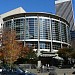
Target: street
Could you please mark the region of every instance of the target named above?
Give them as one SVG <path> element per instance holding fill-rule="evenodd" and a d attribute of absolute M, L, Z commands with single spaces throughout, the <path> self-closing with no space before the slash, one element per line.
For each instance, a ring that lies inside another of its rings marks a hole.
<path fill-rule="evenodd" d="M 58 69 L 58 68 L 54 71 L 58 74 L 56 75 L 73 75 L 72 72 L 75 71 L 75 69 Z M 38 73 L 36 69 L 31 69 L 31 72 L 36 74 L 39 75 L 49 75 L 49 72 L 39 73 Z M 17 74 L 9 73 L 11 74 L 6 74 L 9 75 L 15 75 Z M 1 72 L 0 74 L 1 75 Z"/>

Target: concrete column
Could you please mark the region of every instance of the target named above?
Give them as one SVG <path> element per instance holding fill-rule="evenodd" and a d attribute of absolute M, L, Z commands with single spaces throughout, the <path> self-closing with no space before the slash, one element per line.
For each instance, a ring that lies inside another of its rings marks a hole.
<path fill-rule="evenodd" d="M 38 20 L 38 47 L 37 52 L 37 56 L 39 59 L 40 53 L 40 27 L 39 16 L 37 14 Z M 38 69 L 40 69 L 41 65 L 41 61 L 38 59 L 37 64 Z"/>
<path fill-rule="evenodd" d="M 39 16 L 37 16 L 38 18 L 38 46 L 37 55 L 39 58 L 40 52 L 40 25 L 39 20 Z"/>
<path fill-rule="evenodd" d="M 62 33 L 61 28 L 61 21 L 60 23 L 60 29 L 61 41 L 61 49 L 62 47 L 62 34 L 61 31 Z"/>
<path fill-rule="evenodd" d="M 50 30 L 51 42 L 51 49 L 50 51 L 51 53 L 53 49 L 52 44 L 52 28 L 51 23 L 52 19 L 50 17 Z"/>
<path fill-rule="evenodd" d="M 24 27 L 24 48 L 25 46 L 25 41 L 26 37 L 25 33 L 26 27 L 26 16 L 25 14 L 25 18 Z"/>
<path fill-rule="evenodd" d="M 39 60 L 37 64 L 38 64 L 37 67 L 40 68 L 41 66 L 41 61 Z"/>

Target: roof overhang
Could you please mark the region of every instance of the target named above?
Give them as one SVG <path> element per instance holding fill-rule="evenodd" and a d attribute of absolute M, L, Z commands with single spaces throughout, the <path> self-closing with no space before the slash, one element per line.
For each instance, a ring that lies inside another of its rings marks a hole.
<path fill-rule="evenodd" d="M 14 18 L 23 17 L 27 16 L 25 17 L 30 16 L 42 16 L 52 18 L 62 21 L 63 21 L 67 24 L 69 25 L 69 24 L 66 20 L 61 17 L 58 16 L 54 14 L 49 13 L 37 12 L 29 12 L 27 13 L 22 13 L 10 15 L 3 18 L 3 21 L 9 20 Z"/>
<path fill-rule="evenodd" d="M 1 14 L 1 18 L 5 18 L 5 17 L 17 14 L 22 13 L 26 13 L 26 12 L 22 7 L 18 7 L 20 8 L 17 8 L 8 12 L 7 12 L 3 14 Z"/>
<path fill-rule="evenodd" d="M 70 0 L 58 0 L 54 2 L 56 3 L 54 4 L 63 3 L 61 2 L 72 1 Z"/>
<path fill-rule="evenodd" d="M 42 57 L 55 57 L 57 55 L 55 53 L 45 52 L 47 53 L 43 53 L 39 56 Z"/>

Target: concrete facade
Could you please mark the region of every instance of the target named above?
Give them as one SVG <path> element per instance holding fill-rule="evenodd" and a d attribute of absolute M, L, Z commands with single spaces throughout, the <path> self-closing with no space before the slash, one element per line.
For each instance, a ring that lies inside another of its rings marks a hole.
<path fill-rule="evenodd" d="M 70 30 L 74 30 L 74 16 L 73 5 L 72 0 L 57 0 L 56 2 L 55 0 L 56 11 L 56 15 L 57 15 L 67 20 L 68 22 L 69 24 L 70 22 Z"/>
<path fill-rule="evenodd" d="M 50 14 L 51 13 L 44 13 L 40 12 L 36 13 L 38 12 L 32 13 L 28 13 L 24 12 L 24 10 L 21 11 L 21 10 L 22 9 L 18 8 L 1 15 L 1 16 L 3 20 L 4 26 L 2 27 L 8 28 L 12 28 L 10 29 L 14 28 L 16 31 L 18 35 L 17 34 L 17 39 L 23 42 L 25 47 L 25 43 L 26 44 L 30 45 L 28 46 L 33 45 L 34 47 L 35 52 L 37 49 L 41 51 L 55 52 L 59 51 L 57 50 L 63 47 L 67 47 L 70 46 L 70 38 L 69 23 L 64 19 L 58 16 Z"/>

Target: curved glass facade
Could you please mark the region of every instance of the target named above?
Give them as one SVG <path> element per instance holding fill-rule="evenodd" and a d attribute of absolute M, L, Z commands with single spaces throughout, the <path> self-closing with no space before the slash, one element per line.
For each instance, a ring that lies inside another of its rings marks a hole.
<path fill-rule="evenodd" d="M 32 15 L 32 13 L 28 15 L 25 14 L 23 17 L 23 15 L 21 16 L 13 17 L 8 20 L 6 20 L 8 19 L 4 20 L 4 27 L 7 28 L 15 29 L 17 34 L 16 37 L 16 39 L 24 42 L 24 45 L 27 44 L 30 46 L 34 46 L 34 50 L 38 50 L 36 49 L 40 48 L 40 51 L 48 51 L 52 52 L 56 51 L 60 48 L 69 46 L 70 44 L 69 45 L 70 41 L 70 39 L 69 35 L 70 37 L 69 27 L 68 23 L 59 17 L 58 17 L 59 19 L 54 18 L 57 16 L 53 15 L 53 18 L 50 13 L 49 16 L 39 15 L 35 14 L 35 16 Z M 15 14 L 14 16 L 16 16 Z"/>

